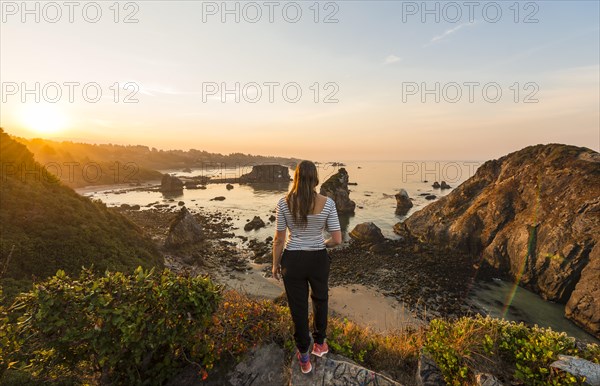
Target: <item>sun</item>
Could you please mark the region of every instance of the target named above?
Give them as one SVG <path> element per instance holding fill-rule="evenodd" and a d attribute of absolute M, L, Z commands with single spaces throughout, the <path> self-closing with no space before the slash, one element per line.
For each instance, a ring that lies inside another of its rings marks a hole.
<path fill-rule="evenodd" d="M 66 117 L 56 105 L 50 104 L 29 104 L 24 106 L 21 112 L 21 121 L 27 128 L 37 133 L 46 135 L 55 134 L 65 129 L 66 123 Z"/>

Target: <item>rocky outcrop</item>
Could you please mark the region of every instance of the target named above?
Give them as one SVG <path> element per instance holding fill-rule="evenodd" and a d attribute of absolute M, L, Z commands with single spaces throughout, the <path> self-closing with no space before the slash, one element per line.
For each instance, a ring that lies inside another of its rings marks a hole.
<path fill-rule="evenodd" d="M 301 372 L 296 355 L 288 353 L 274 342 L 258 346 L 249 351 L 234 367 L 218 366 L 210 372 L 210 376 L 205 380 L 198 376 L 198 368 L 192 365 L 185 368 L 166 384 L 169 386 L 265 386 L 304 386 L 327 385 L 361 385 L 402 386 L 397 382 L 385 375 L 360 366 L 347 357 L 330 353 L 323 357 L 311 355 L 312 371 L 306 374 Z M 293 356 L 290 364 L 285 358 L 289 356 Z"/>
<path fill-rule="evenodd" d="M 254 217 L 251 221 L 247 222 L 244 226 L 244 230 L 247 231 L 256 230 L 265 227 L 265 222 L 258 216 L 254 216 Z"/>
<path fill-rule="evenodd" d="M 160 191 L 165 193 L 169 193 L 182 192 L 183 190 L 183 184 L 181 180 L 176 177 L 172 176 L 168 174 L 164 174 L 161 181 Z"/>
<path fill-rule="evenodd" d="M 348 185 L 349 177 L 345 168 L 340 168 L 337 173 L 333 175 L 322 184 L 320 190 L 320 194 L 330 197 L 334 200 L 338 213 L 354 213 L 356 205 L 354 201 L 350 200 Z"/>
<path fill-rule="evenodd" d="M 349 235 L 354 239 L 366 244 L 377 244 L 383 242 L 385 239 L 381 231 L 381 229 L 371 222 L 367 222 L 356 225 Z"/>
<path fill-rule="evenodd" d="M 406 190 L 405 189 L 401 189 L 395 196 L 397 205 L 396 204 L 396 209 L 395 213 L 402 216 L 407 214 L 407 213 L 413 206 L 413 204 Z"/>
<path fill-rule="evenodd" d="M 169 248 L 178 248 L 202 240 L 203 236 L 202 227 L 196 220 L 192 214 L 188 211 L 186 207 L 182 207 L 176 218 L 172 222 L 170 226 L 168 235 L 165 242 L 165 246 Z"/>
<path fill-rule="evenodd" d="M 446 183 L 446 181 L 442 181 L 441 184 L 438 182 L 436 180 L 432 186 L 435 189 L 443 189 L 441 190 L 451 189 L 451 186 Z"/>
<path fill-rule="evenodd" d="M 402 386 L 401 384 L 384 375 L 365 368 L 355 363 L 346 357 L 330 353 L 323 357 L 311 356 L 312 371 L 307 374 L 303 374 L 300 369 L 297 357 L 295 355 L 291 365 L 292 368 L 289 386 L 339 385 L 368 385 L 391 386 Z"/>
<path fill-rule="evenodd" d="M 589 331 L 593 332 L 598 337 L 600 337 L 600 254 L 600 246 L 597 242 L 588 255 L 589 262 L 581 272 L 581 278 L 578 282 L 565 307 L 565 316 L 570 319 L 583 326 Z M 597 210 L 596 216 L 600 218 L 600 210 Z"/>
<path fill-rule="evenodd" d="M 261 385 L 284 385 L 284 351 L 274 343 L 270 343 L 256 348 L 251 351 L 244 360 L 237 364 L 229 377 L 229 381 L 232 386 Z"/>
<path fill-rule="evenodd" d="M 600 154 L 589 149 L 564 145 L 553 144 L 532 146 L 483 164 L 474 175 L 449 194 L 412 215 L 404 224 L 410 234 L 424 240 L 470 252 L 486 268 L 490 268 L 497 274 L 506 276 L 539 294 L 545 299 L 566 304 L 566 315 L 594 335 L 600 338 L 600 183 Z M 397 223 L 396 230 L 401 231 L 403 226 Z"/>
<path fill-rule="evenodd" d="M 289 167 L 282 165 L 271 164 L 273 165 L 257 165 L 253 166 L 252 171 L 239 177 L 239 181 L 243 183 L 267 183 L 290 182 Z"/>

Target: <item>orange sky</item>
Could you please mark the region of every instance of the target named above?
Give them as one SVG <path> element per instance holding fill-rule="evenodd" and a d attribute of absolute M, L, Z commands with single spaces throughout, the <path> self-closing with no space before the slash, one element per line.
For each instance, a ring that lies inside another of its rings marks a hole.
<path fill-rule="evenodd" d="M 242 14 L 240 23 L 208 15 L 200 2 L 139 2 L 134 23 L 115 22 L 110 9 L 104 9 L 103 18 L 95 24 L 79 19 L 49 23 L 42 14 L 40 22 L 10 14 L 0 27 L 2 96 L 0 123 L 8 133 L 19 136 L 106 143 L 141 144 L 164 149 L 199 149 L 224 153 L 237 152 L 316 159 L 352 160 L 357 159 L 491 159 L 531 144 L 557 142 L 600 149 L 600 87 L 598 2 L 540 2 L 536 23 L 526 23 L 506 8 L 500 21 L 492 22 L 483 14 L 475 13 L 472 20 L 431 20 L 404 16 L 401 2 L 360 2 L 337 3 L 337 9 L 321 10 L 316 23 L 311 8 L 303 9 L 303 18 L 295 24 L 280 18 L 250 24 Z M 336 23 L 323 23 L 324 11 L 335 14 Z M 469 101 L 470 84 L 477 84 Z M 492 101 L 498 89 L 502 98 Z"/>

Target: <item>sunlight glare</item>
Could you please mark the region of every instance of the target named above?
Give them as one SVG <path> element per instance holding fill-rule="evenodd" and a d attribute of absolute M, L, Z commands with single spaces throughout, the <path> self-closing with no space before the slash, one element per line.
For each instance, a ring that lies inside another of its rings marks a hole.
<path fill-rule="evenodd" d="M 21 119 L 23 124 L 29 129 L 39 134 L 46 134 L 44 135 L 55 134 L 63 130 L 66 125 L 66 118 L 56 105 L 46 104 L 29 104 L 24 106 L 21 112 Z"/>

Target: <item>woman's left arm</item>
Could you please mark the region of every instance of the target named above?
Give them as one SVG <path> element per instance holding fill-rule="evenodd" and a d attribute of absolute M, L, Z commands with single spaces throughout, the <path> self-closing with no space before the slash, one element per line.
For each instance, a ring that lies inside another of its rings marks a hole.
<path fill-rule="evenodd" d="M 281 270 L 280 264 L 284 246 L 285 242 L 286 230 L 281 231 L 276 231 L 273 241 L 273 263 L 272 272 L 273 276 L 276 280 L 280 280 Z"/>

